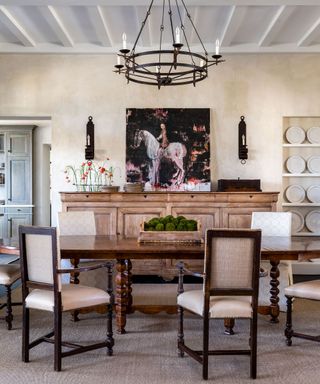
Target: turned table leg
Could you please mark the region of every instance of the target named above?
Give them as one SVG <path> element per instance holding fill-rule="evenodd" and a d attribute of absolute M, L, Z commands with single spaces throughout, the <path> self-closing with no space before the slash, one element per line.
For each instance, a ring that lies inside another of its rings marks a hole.
<path fill-rule="evenodd" d="M 225 318 L 224 321 L 224 325 L 225 329 L 224 333 L 227 335 L 234 335 L 234 331 L 233 330 L 235 323 L 235 319 L 231 318 Z"/>
<path fill-rule="evenodd" d="M 270 308 L 270 313 L 271 317 L 270 322 L 273 323 L 278 323 L 279 321 L 278 316 L 279 318 L 279 304 L 278 306 L 279 298 L 279 290 L 278 288 L 279 284 L 279 280 L 278 280 L 280 273 L 278 266 L 279 264 L 279 260 L 270 260 L 271 267 L 270 274 L 270 287 L 271 285 L 270 294 L 270 303 L 271 301 Z"/>
<path fill-rule="evenodd" d="M 80 283 L 79 276 L 80 275 L 79 272 L 74 272 L 70 274 L 70 283 L 74 284 L 78 284 Z M 79 311 L 77 310 L 75 310 L 71 312 L 71 315 L 74 322 L 76 322 L 80 320 L 79 317 Z M 79 260 L 80 259 L 72 259 L 70 260 L 73 267 L 74 268 L 78 268 Z"/>
<path fill-rule="evenodd" d="M 130 259 L 127 259 L 126 262 L 126 273 L 125 271 L 127 278 L 126 286 L 127 290 L 127 314 L 132 313 L 132 301 L 133 303 L 132 294 L 132 263 Z"/>
<path fill-rule="evenodd" d="M 125 260 L 117 259 L 116 266 L 117 273 L 116 278 L 116 295 L 115 299 L 116 309 L 116 319 L 117 333 L 122 334 L 126 333 L 125 328 L 126 323 L 127 301 L 127 283 L 126 264 Z"/>

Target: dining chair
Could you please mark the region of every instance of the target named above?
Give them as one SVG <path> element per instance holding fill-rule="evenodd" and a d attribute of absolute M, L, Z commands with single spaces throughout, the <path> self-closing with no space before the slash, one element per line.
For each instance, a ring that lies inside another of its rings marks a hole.
<path fill-rule="evenodd" d="M 29 362 L 29 350 L 43 342 L 54 343 L 54 371 L 61 371 L 61 358 L 100 348 L 107 348 L 108 355 L 112 355 L 114 342 L 112 328 L 112 309 L 114 301 L 112 285 L 112 264 L 108 262 L 98 265 L 74 269 L 60 269 L 60 253 L 58 248 L 56 228 L 46 227 L 20 226 L 19 231 L 20 254 L 22 287 L 23 309 L 22 342 L 22 358 L 24 362 Z M 105 305 L 107 309 L 107 332 L 106 339 L 97 343 L 81 346 L 77 339 L 76 343 L 62 341 L 62 313 L 98 305 Z M 76 271 L 81 272 L 106 267 L 109 284 L 107 293 L 101 289 L 75 284 L 61 284 L 61 274 Z M 30 342 L 30 309 L 42 310 L 53 313 L 54 321 L 53 330 L 42 336 Z M 68 351 L 62 351 L 62 347 L 68 347 Z"/>
<path fill-rule="evenodd" d="M 10 330 L 12 329 L 13 314 L 12 313 L 12 306 L 21 305 L 21 303 L 13 303 L 11 298 L 12 286 L 15 282 L 19 280 L 21 275 L 20 272 L 20 264 L 0 264 L 0 285 L 5 287 L 6 293 L 6 302 L 1 304 L 0 305 L 0 310 L 6 307 L 6 315 L 0 318 L 5 320 L 7 324 L 7 329 Z M 1 245 L 0 248 L 0 254 L 11 255 L 19 256 L 19 249 L 15 247 Z"/>
<path fill-rule="evenodd" d="M 292 324 L 292 299 L 297 298 L 320 301 L 320 280 L 313 280 L 294 284 L 288 286 L 285 290 L 285 295 L 287 299 L 286 327 L 285 330 L 286 344 L 291 347 L 292 343 L 292 337 L 296 337 L 319 342 L 320 340 L 320 336 L 318 335 L 316 336 L 308 334 L 300 333 L 293 331 Z"/>
<path fill-rule="evenodd" d="M 177 300 L 179 317 L 178 340 L 178 350 L 180 358 L 186 353 L 197 361 L 202 364 L 202 373 L 203 379 L 208 380 L 208 355 L 250 355 L 250 378 L 256 378 L 257 368 L 257 318 L 261 240 L 261 231 L 246 229 L 242 230 L 232 229 L 211 229 L 206 231 L 205 248 L 204 274 L 193 273 L 180 262 L 179 271 L 179 277 L 178 296 Z M 226 318 L 250 319 L 250 327 L 249 349 L 221 349 L 209 350 L 209 319 L 224 319 Z M 195 350 L 187 346 L 184 339 L 184 313 L 185 309 L 203 318 L 202 330 L 203 336 L 203 346 L 201 350 Z M 183 274 L 191 274 L 195 276 L 203 276 L 203 289 L 184 292 L 183 283 Z"/>
<path fill-rule="evenodd" d="M 251 229 L 261 229 L 263 237 L 272 236 L 291 236 L 291 229 L 292 217 L 291 212 L 253 212 L 252 214 Z M 292 270 L 290 261 L 281 261 L 278 267 L 280 272 L 279 283 L 278 290 L 279 288 L 279 306 L 281 311 L 286 311 L 286 300 L 284 294 L 284 288 L 293 282 Z M 260 277 L 259 301 L 259 305 L 270 305 L 270 279 L 269 275 L 270 271 L 270 263 L 267 261 L 261 261 L 261 267 L 265 272 L 265 276 Z"/>

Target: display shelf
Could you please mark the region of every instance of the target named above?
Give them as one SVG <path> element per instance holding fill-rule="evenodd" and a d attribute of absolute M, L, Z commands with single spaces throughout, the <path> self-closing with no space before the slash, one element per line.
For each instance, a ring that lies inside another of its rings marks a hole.
<path fill-rule="evenodd" d="M 320 207 L 320 203 L 313 203 L 309 202 L 305 203 L 289 203 L 285 202 L 281 204 L 283 205 L 281 206 L 290 206 L 294 207 L 295 206 L 300 207 L 298 206 L 303 207 Z"/>
<path fill-rule="evenodd" d="M 304 232 L 300 232 L 292 234 L 292 236 L 297 237 L 302 236 L 300 237 L 313 236 L 320 236 L 320 233 L 308 232 L 302 231 Z"/>
<path fill-rule="evenodd" d="M 285 143 L 281 146 L 285 147 L 289 147 L 287 148 L 294 147 L 299 147 L 299 148 L 303 147 L 320 148 L 320 144 L 305 143 L 299 144 L 293 144 Z"/>
<path fill-rule="evenodd" d="M 320 177 L 320 174 L 318 173 L 283 173 L 282 176 L 285 177 Z"/>
<path fill-rule="evenodd" d="M 293 234 L 293 236 L 320 236 L 320 233 L 314 233 L 309 230 L 306 224 L 306 217 L 313 211 L 319 211 L 320 203 L 311 202 L 307 197 L 307 192 L 311 187 L 320 185 L 320 173 L 318 163 L 317 168 L 311 167 L 316 173 L 311 173 L 308 162 L 311 158 L 320 156 L 320 143 L 313 140 L 309 142 L 310 136 L 308 132 L 311 128 L 320 126 L 320 116 L 287 116 L 283 118 L 283 132 L 282 155 L 282 209 L 285 211 L 291 211 L 297 215 L 293 216 L 294 220 L 299 220 L 295 224 L 299 223 L 301 231 Z M 287 189 L 294 185 L 302 187 L 305 191 L 306 195 L 303 199 L 292 199 L 301 201 L 300 203 L 290 202 L 287 198 Z M 292 143 L 288 142 L 287 130 L 291 127 L 300 127 L 305 133 L 304 139 L 297 143 Z M 296 171 L 301 171 L 302 165 L 298 162 L 299 167 L 290 168 L 294 173 L 290 173 L 287 168 L 289 158 L 300 157 L 305 161 L 305 169 L 300 173 Z M 311 199 L 315 201 L 319 201 L 319 199 Z"/>

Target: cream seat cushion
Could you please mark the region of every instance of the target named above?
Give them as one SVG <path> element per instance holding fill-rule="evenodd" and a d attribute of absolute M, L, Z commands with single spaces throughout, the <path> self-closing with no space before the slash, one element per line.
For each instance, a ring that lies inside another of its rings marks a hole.
<path fill-rule="evenodd" d="M 209 310 L 211 318 L 252 318 L 251 296 L 210 296 L 210 308 Z M 188 310 L 201 316 L 203 316 L 204 295 L 202 290 L 194 290 L 185 292 L 179 295 L 177 300 L 178 304 Z"/>
<path fill-rule="evenodd" d="M 108 293 L 102 290 L 97 288 L 74 284 L 67 284 L 62 286 L 61 296 L 62 300 L 62 310 L 65 311 L 71 310 L 103 304 L 110 304 L 110 297 Z M 54 292 L 40 289 L 33 289 L 26 298 L 26 307 L 30 308 L 54 312 Z"/>
<path fill-rule="evenodd" d="M 286 288 L 285 289 L 285 295 L 290 296 L 314 300 L 320 300 L 320 280 L 315 280 L 311 281 L 294 284 Z"/>
<path fill-rule="evenodd" d="M 0 265 L 0 284 L 3 285 L 10 285 L 14 282 L 19 279 L 21 274 L 20 271 L 20 266 L 16 264 L 10 264 L 8 265 Z"/>

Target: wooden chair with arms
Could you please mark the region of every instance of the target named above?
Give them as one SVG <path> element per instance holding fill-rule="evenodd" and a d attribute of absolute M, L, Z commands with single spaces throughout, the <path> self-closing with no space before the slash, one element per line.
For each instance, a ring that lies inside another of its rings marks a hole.
<path fill-rule="evenodd" d="M 293 331 L 292 326 L 292 299 L 297 298 L 320 301 L 320 280 L 313 280 L 309 281 L 293 284 L 285 288 L 285 295 L 287 299 L 287 312 L 285 333 L 286 339 L 286 344 L 291 347 L 292 343 L 292 337 L 296 337 L 314 341 L 320 342 L 320 335 L 315 335 L 317 336 L 297 332 Z"/>
<path fill-rule="evenodd" d="M 206 234 L 205 247 L 205 265 L 203 290 L 183 291 L 183 275 L 190 272 L 180 263 L 178 296 L 177 300 L 179 317 L 178 346 L 179 353 L 181 357 L 186 353 L 202 364 L 202 370 L 203 379 L 208 379 L 208 355 L 234 355 L 238 354 L 250 356 L 250 366 L 251 378 L 256 378 L 257 352 L 257 317 L 261 239 L 261 230 L 209 229 Z M 250 320 L 250 349 L 223 350 L 209 350 L 209 319 L 224 319 L 226 318 L 245 318 Z M 184 338 L 184 309 L 203 317 L 203 350 L 194 350 L 185 345 Z"/>
<path fill-rule="evenodd" d="M 107 348 L 108 355 L 112 355 L 114 342 L 112 328 L 112 307 L 114 302 L 112 288 L 112 264 L 108 263 L 76 269 L 79 272 L 106 267 L 108 272 L 109 284 L 108 292 L 95 288 L 72 284 L 61 284 L 61 274 L 70 273 L 74 269 L 60 269 L 60 255 L 57 244 L 56 228 L 24 226 L 20 226 L 19 230 L 23 307 L 23 318 L 22 357 L 24 362 L 29 362 L 29 350 L 42 342 L 54 343 L 54 370 L 61 371 L 61 358 L 100 348 Z M 77 344 L 62 342 L 62 313 L 68 311 L 96 305 L 107 305 L 107 336 L 105 341 L 85 346 Z M 29 336 L 29 315 L 30 309 L 37 309 L 52 312 L 54 316 L 54 330 L 30 343 Z M 72 349 L 62 352 L 62 346 Z"/>
<path fill-rule="evenodd" d="M 16 281 L 20 279 L 21 274 L 20 273 L 20 264 L 0 264 L 0 285 L 4 286 L 6 290 L 6 302 L 1 304 L 0 305 L 0 310 L 6 307 L 6 315 L 0 318 L 5 320 L 7 324 L 7 329 L 10 330 L 12 329 L 12 323 L 13 319 L 12 310 L 12 306 L 23 304 L 21 303 L 13 303 L 11 299 L 11 292 L 12 286 Z M 0 245 L 0 254 L 13 255 L 19 256 L 19 249 L 15 247 Z"/>

